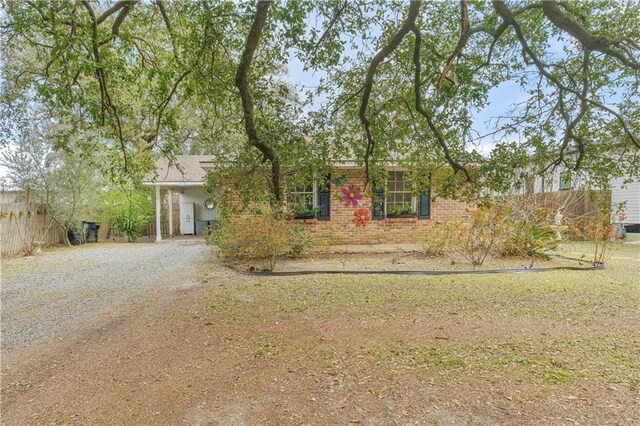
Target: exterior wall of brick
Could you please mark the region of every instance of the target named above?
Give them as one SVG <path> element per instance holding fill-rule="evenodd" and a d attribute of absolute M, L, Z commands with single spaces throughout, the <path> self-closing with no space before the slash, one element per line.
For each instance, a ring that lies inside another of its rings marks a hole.
<path fill-rule="evenodd" d="M 333 171 L 332 176 L 345 175 L 346 179 L 344 186 L 337 187 L 332 182 L 330 190 L 331 195 L 330 208 L 331 220 L 305 219 L 293 219 L 292 222 L 307 227 L 316 245 L 338 245 L 351 244 L 355 245 L 372 244 L 416 244 L 428 236 L 430 230 L 436 224 L 452 219 L 469 219 L 469 213 L 475 209 L 468 204 L 449 199 L 439 198 L 431 199 L 431 215 L 430 219 L 413 217 L 407 218 L 386 218 L 379 220 L 370 219 L 365 226 L 357 226 L 354 222 L 354 212 L 362 208 L 372 211 L 372 198 L 365 195 L 357 207 L 346 206 L 342 199 L 341 192 L 342 188 L 351 185 L 359 186 L 362 191 L 364 187 L 364 177 L 362 169 L 338 169 Z"/>

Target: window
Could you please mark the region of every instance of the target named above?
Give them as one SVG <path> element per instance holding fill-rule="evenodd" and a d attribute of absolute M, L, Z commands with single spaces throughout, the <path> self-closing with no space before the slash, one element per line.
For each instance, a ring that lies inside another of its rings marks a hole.
<path fill-rule="evenodd" d="M 386 211 L 387 215 L 413 214 L 415 211 L 413 200 L 413 193 L 407 186 L 404 177 L 404 171 L 390 171 L 387 180 L 386 203 Z"/>
<path fill-rule="evenodd" d="M 559 189 L 562 190 L 571 190 L 572 186 L 572 177 L 570 172 L 568 171 L 564 171 L 566 172 L 561 172 L 559 176 Z"/>
<path fill-rule="evenodd" d="M 287 198 L 287 203 L 291 211 L 298 216 L 311 216 L 315 215 L 314 194 L 314 184 L 306 184 L 304 185 L 295 186 L 292 191 L 289 192 Z"/>
<path fill-rule="evenodd" d="M 416 217 L 420 219 L 431 219 L 431 191 L 428 189 L 416 196 L 405 181 L 405 173 L 402 171 L 391 171 L 388 175 L 386 186 L 374 186 L 374 192 L 372 200 L 372 219 L 377 220 L 382 220 L 386 217 Z"/>

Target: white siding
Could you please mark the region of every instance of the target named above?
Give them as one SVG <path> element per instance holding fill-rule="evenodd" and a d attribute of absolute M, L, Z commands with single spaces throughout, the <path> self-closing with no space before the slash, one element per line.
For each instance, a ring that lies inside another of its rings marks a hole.
<path fill-rule="evenodd" d="M 611 197 L 613 209 L 616 210 L 619 203 L 626 202 L 626 205 L 624 211 L 627 217 L 624 222 L 628 224 L 640 224 L 640 181 L 635 181 L 625 185 L 623 183 L 624 179 L 616 179 L 612 181 L 611 193 Z"/>
<path fill-rule="evenodd" d="M 220 215 L 219 209 L 217 207 L 211 210 L 205 208 L 205 202 L 211 197 L 200 187 L 193 187 L 189 188 L 185 188 L 181 191 L 177 191 L 180 193 L 180 203 L 194 202 L 194 212 L 195 220 L 215 220 L 219 219 Z"/>

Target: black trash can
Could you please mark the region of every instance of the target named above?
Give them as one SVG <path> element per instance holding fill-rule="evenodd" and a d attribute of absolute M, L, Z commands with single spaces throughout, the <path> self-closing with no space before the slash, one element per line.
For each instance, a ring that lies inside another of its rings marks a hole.
<path fill-rule="evenodd" d="M 88 242 L 98 242 L 98 233 L 100 226 L 100 224 L 96 222 L 82 222 L 84 227 L 85 237 L 85 241 Z"/>
<path fill-rule="evenodd" d="M 71 245 L 77 245 L 84 244 L 85 240 L 84 237 L 85 235 L 81 232 L 77 232 L 77 230 L 71 229 L 69 229 L 67 235 L 69 241 Z"/>
<path fill-rule="evenodd" d="M 198 235 L 203 235 L 209 225 L 209 221 L 205 220 L 196 220 L 195 223 L 195 234 Z"/>

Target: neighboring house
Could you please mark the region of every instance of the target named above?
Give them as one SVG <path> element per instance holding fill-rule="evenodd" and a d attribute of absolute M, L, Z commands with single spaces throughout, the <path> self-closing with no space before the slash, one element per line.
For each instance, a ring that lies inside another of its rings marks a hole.
<path fill-rule="evenodd" d="M 636 180 L 626 184 L 624 183 L 625 179 L 620 178 L 612 180 L 611 191 L 611 199 L 613 210 L 617 209 L 617 206 L 624 203 L 623 211 L 625 217 L 622 221 L 626 228 L 627 232 L 640 233 L 640 180 Z"/>
<path fill-rule="evenodd" d="M 562 166 L 559 166 L 547 175 L 538 175 L 529 180 L 525 186 L 518 192 L 526 194 L 545 194 L 554 193 L 561 194 L 566 191 L 581 191 L 588 185 L 588 176 L 583 173 L 578 174 L 572 170 Z M 614 213 L 619 210 L 619 206 L 623 205 L 622 211 L 624 215 L 623 223 L 628 232 L 636 233 L 640 231 L 640 180 L 634 180 L 627 184 L 624 183 L 628 178 L 620 178 L 612 180 L 610 189 L 611 207 Z"/>
<path fill-rule="evenodd" d="M 405 184 L 404 170 L 394 167 L 390 168 L 385 188 L 377 188 L 373 197 L 364 195 L 364 170 L 360 167 L 346 164 L 333 167 L 330 176 L 321 183 L 315 180 L 306 187 L 295 188 L 287 193 L 287 203 L 295 206 L 299 215 L 291 221 L 306 227 L 315 241 L 330 244 L 416 244 L 428 234 L 428 230 L 436 224 L 451 219 L 467 219 L 470 206 L 462 202 L 433 196 L 429 193 L 415 195 Z M 168 168 L 166 159 L 157 160 L 157 177 L 150 176 L 144 184 L 156 187 L 156 221 L 161 221 L 161 190 L 169 191 L 169 196 L 180 192 L 180 229 L 177 233 L 185 235 L 199 233 L 200 228 L 196 228 L 195 224 L 219 219 L 219 211 L 215 205 L 207 205 L 208 197 L 203 188 L 206 172 L 216 166 L 212 156 L 197 156 L 183 155 L 176 158 L 177 166 Z M 365 214 L 356 214 L 365 209 L 369 216 L 363 227 L 359 217 Z M 168 211 L 170 223 L 174 212 Z M 158 233 L 157 240 L 162 238 Z"/>

